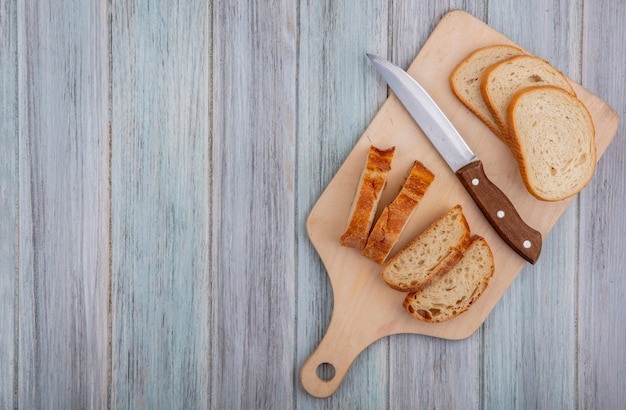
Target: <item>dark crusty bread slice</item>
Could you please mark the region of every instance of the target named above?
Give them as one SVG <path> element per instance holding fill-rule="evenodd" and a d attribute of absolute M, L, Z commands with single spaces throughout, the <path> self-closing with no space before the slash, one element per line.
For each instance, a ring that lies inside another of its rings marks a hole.
<path fill-rule="evenodd" d="M 512 45 L 497 44 L 499 45 L 486 46 L 474 51 L 455 68 L 450 77 L 450 85 L 452 90 L 459 100 L 480 119 L 488 126 L 491 131 L 499 137 L 500 137 L 501 130 L 484 100 L 480 90 L 481 79 L 483 73 L 488 67 L 512 57 L 527 54 L 521 49 Z"/>
<path fill-rule="evenodd" d="M 440 217 L 398 253 L 387 261 L 383 266 L 381 274 L 386 283 L 392 288 L 400 291 L 413 292 L 429 285 L 453 267 L 461 258 L 469 242 L 470 236 L 470 230 L 460 205 L 456 205 Z"/>
<path fill-rule="evenodd" d="M 386 184 L 387 175 L 391 168 L 392 161 L 395 151 L 395 147 L 386 150 L 382 150 L 374 146 L 370 146 L 365 166 L 362 171 L 360 181 L 353 202 L 345 232 L 340 236 L 340 244 L 344 246 L 351 247 L 361 250 L 365 247 L 366 243 L 375 215 L 382 192 Z"/>
<path fill-rule="evenodd" d="M 575 96 L 574 91 L 566 77 L 546 61 L 534 56 L 527 55 L 513 57 L 493 65 L 484 71 L 481 81 L 481 93 L 500 130 L 500 135 L 508 145 L 509 141 L 507 118 L 507 109 L 514 94 L 524 88 L 545 85 L 553 85 L 561 88 Z"/>
<path fill-rule="evenodd" d="M 460 261 L 436 282 L 429 286 L 417 292 L 408 294 L 404 301 L 403 306 L 413 317 L 426 322 L 441 322 L 452 318 L 466 311 L 481 295 L 486 288 L 494 272 L 494 258 L 488 243 L 481 237 L 475 235 Z"/>
<path fill-rule="evenodd" d="M 539 199 L 550 201 L 560 200 L 576 194 L 586 186 L 594 174 L 596 163 L 596 152 L 594 124 L 586 107 L 579 99 L 557 87 L 551 86 L 543 86 L 523 90 L 515 94 L 508 108 L 508 118 L 511 150 L 518 163 L 521 175 L 529 192 Z"/>
<path fill-rule="evenodd" d="M 362 253 L 371 260 L 379 264 L 382 264 L 391 251 L 405 227 L 407 222 L 423 196 L 435 177 L 421 162 L 415 161 L 408 176 L 396 198 L 384 209 L 375 224 L 368 238 L 367 243 Z"/>

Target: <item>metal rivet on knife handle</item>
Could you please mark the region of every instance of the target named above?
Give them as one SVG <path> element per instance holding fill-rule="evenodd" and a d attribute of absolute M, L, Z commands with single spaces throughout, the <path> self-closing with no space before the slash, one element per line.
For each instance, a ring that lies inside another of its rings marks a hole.
<path fill-rule="evenodd" d="M 480 161 L 475 161 L 457 171 L 457 175 L 482 212 L 504 241 L 521 256 L 532 264 L 536 262 L 541 251 L 542 238 L 540 233 L 529 226 L 524 222 L 513 205 L 501 190 L 488 179 Z M 481 180 L 480 184 L 473 184 L 476 179 Z"/>

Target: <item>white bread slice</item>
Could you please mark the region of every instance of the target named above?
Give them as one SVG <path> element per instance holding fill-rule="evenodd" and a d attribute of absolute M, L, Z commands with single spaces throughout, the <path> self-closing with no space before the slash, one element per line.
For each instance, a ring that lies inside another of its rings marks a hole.
<path fill-rule="evenodd" d="M 391 251 L 405 227 L 407 222 L 423 196 L 435 177 L 421 162 L 415 161 L 408 176 L 396 198 L 383 210 L 368 238 L 367 243 L 362 253 L 371 260 L 379 264 L 382 264 Z"/>
<path fill-rule="evenodd" d="M 340 238 L 340 244 L 344 246 L 351 247 L 362 250 L 366 244 L 367 239 L 380 200 L 381 194 L 386 184 L 387 175 L 391 168 L 391 164 L 395 151 L 395 147 L 386 150 L 382 150 L 372 145 L 369 149 L 366 163 L 361 175 L 359 184 L 353 202 L 348 221 L 347 228 Z"/>
<path fill-rule="evenodd" d="M 488 244 L 482 237 L 474 236 L 462 259 L 435 283 L 417 292 L 408 294 L 404 301 L 403 306 L 413 317 L 426 322 L 441 322 L 452 318 L 466 311 L 481 295 L 486 288 L 495 270 L 493 255 Z"/>
<path fill-rule="evenodd" d="M 398 253 L 384 264 L 381 274 L 386 283 L 394 289 L 407 292 L 414 292 L 431 284 L 448 271 L 460 260 L 469 242 L 470 236 L 470 230 L 460 205 L 456 205 L 439 218 Z"/>
<path fill-rule="evenodd" d="M 481 93 L 500 130 L 500 134 L 506 143 L 509 143 L 507 119 L 507 108 L 514 94 L 522 89 L 535 86 L 552 85 L 559 87 L 574 95 L 574 91 L 566 77 L 546 61 L 534 56 L 527 55 L 513 57 L 502 62 L 495 64 L 484 71 L 481 83 Z"/>
<path fill-rule="evenodd" d="M 481 120 L 487 125 L 492 132 L 502 139 L 500 135 L 501 131 L 492 114 L 485 102 L 481 93 L 480 88 L 482 74 L 488 67 L 512 57 L 526 54 L 522 49 L 509 45 L 499 44 L 497 45 L 487 46 L 474 51 L 455 68 L 450 77 L 450 85 L 452 90 L 459 100 Z"/>
<path fill-rule="evenodd" d="M 508 109 L 508 118 L 511 150 L 518 163 L 521 175 L 529 192 L 539 199 L 550 201 L 557 201 L 574 195 L 587 185 L 594 173 L 596 164 L 595 130 L 591 116 L 583 103 L 577 98 L 559 88 L 551 86 L 543 86 L 523 90 L 515 94 Z"/>

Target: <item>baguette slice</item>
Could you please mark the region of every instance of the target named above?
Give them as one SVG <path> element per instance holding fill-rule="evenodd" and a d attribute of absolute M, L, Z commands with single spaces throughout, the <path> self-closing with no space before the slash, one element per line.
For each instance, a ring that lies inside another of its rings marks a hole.
<path fill-rule="evenodd" d="M 347 227 L 345 231 L 340 238 L 340 244 L 344 246 L 351 247 L 361 250 L 365 247 L 367 239 L 377 208 L 383 190 L 386 184 L 387 175 L 391 168 L 391 164 L 395 151 L 395 147 L 386 150 L 382 150 L 372 145 L 369 150 L 366 163 L 361 175 L 359 185 L 354 198 Z"/>
<path fill-rule="evenodd" d="M 500 130 L 500 134 L 506 143 L 510 143 L 507 120 L 507 109 L 514 94 L 522 89 L 535 86 L 552 85 L 559 87 L 574 95 L 574 91 L 566 77 L 546 61 L 534 56 L 516 56 L 494 65 L 485 70 L 481 82 L 481 93 Z"/>
<path fill-rule="evenodd" d="M 448 272 L 439 280 L 428 287 L 417 292 L 408 294 L 403 303 L 404 308 L 414 317 L 420 320 L 431 323 L 444 321 L 452 318 L 466 311 L 481 295 L 487 286 L 494 272 L 494 261 L 492 252 L 488 244 L 482 237 L 474 236 L 462 259 Z"/>
<path fill-rule="evenodd" d="M 510 148 L 518 163 L 521 175 L 529 192 L 539 199 L 550 201 L 557 201 L 574 195 L 590 182 L 595 170 L 596 160 L 595 131 L 592 118 L 584 104 L 577 98 L 559 88 L 551 86 L 544 86 L 522 90 L 514 96 L 508 110 L 509 133 L 511 138 Z"/>
<path fill-rule="evenodd" d="M 423 196 L 435 177 L 421 162 L 415 161 L 407 178 L 398 195 L 382 212 L 368 238 L 366 246 L 362 252 L 364 256 L 377 263 L 382 264 L 389 254 L 405 227 L 407 222 Z"/>
<path fill-rule="evenodd" d="M 522 49 L 509 45 L 500 44 L 484 47 L 474 51 L 455 68 L 450 77 L 450 85 L 452 90 L 459 100 L 483 122 L 496 135 L 503 140 L 500 128 L 484 100 L 480 88 L 482 74 L 488 67 L 512 57 L 526 54 Z"/>
<path fill-rule="evenodd" d="M 431 284 L 448 271 L 460 260 L 469 243 L 470 235 L 470 230 L 460 205 L 456 205 L 438 219 L 393 257 L 384 264 L 381 274 L 386 283 L 392 288 L 401 291 L 414 292 Z"/>

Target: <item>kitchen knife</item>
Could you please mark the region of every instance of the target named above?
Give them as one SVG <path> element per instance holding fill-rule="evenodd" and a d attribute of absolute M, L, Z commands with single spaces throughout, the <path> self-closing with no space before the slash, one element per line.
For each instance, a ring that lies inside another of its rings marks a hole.
<path fill-rule="evenodd" d="M 501 190 L 487 178 L 482 164 L 445 115 L 424 89 L 407 73 L 399 67 L 381 57 L 371 54 L 366 54 L 413 118 L 460 180 L 489 222 L 504 241 L 521 256 L 532 264 L 536 262 L 541 252 L 542 242 L 541 233 L 528 226 L 519 215 L 511 202 Z"/>

